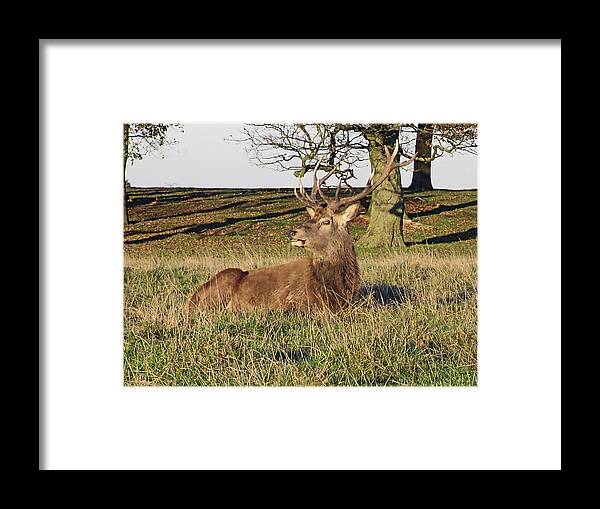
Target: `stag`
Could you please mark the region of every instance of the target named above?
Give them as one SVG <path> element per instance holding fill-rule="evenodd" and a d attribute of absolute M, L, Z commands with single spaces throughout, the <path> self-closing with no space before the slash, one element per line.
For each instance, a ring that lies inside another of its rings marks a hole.
<path fill-rule="evenodd" d="M 416 155 L 399 164 L 395 163 L 399 145 L 397 141 L 392 153 L 385 147 L 387 160 L 385 168 L 378 179 L 373 183 L 374 174 L 373 170 L 364 189 L 357 194 L 340 198 L 341 179 L 333 199 L 328 198 L 320 188 L 335 171 L 335 167 L 318 179 L 317 174 L 321 160 L 315 165 L 311 195 L 307 193 L 300 180 L 299 190 L 294 188 L 294 195 L 304 204 L 310 219 L 287 234 L 292 246 L 307 249 L 311 255 L 281 265 L 248 271 L 237 268 L 228 268 L 218 273 L 194 292 L 189 301 L 187 315 L 191 317 L 196 310 L 224 307 L 232 311 L 243 311 L 263 309 L 294 310 L 304 312 L 327 309 L 334 311 L 343 308 L 352 302 L 359 288 L 359 269 L 353 244 L 346 225 L 359 214 L 362 200 L 385 181 L 395 168 L 406 166 L 414 160 Z"/>

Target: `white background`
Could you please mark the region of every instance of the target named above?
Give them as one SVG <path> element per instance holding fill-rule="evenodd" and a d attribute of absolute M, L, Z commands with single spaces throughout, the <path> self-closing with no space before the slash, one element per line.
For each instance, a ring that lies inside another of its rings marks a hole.
<path fill-rule="evenodd" d="M 57 469 L 375 468 L 428 469 L 560 469 L 560 227 L 560 86 L 560 44 L 352 43 L 337 44 L 241 43 L 152 44 L 44 42 L 42 49 L 42 99 L 44 211 L 41 216 L 45 237 L 43 284 L 45 315 L 43 386 L 45 410 L 42 468 Z M 466 388 L 125 388 L 122 373 L 122 122 L 210 122 L 285 121 L 315 118 L 325 121 L 474 121 L 480 124 L 479 175 L 479 387 Z M 354 69 L 351 88 L 342 85 L 347 76 L 311 80 L 311 76 L 330 76 L 332 61 L 335 69 Z M 297 75 L 295 62 L 313 63 L 310 75 Z M 390 85 L 398 92 L 394 98 L 380 90 Z M 431 79 L 426 70 L 435 67 L 437 78 Z M 369 62 L 362 71 L 356 62 Z"/>

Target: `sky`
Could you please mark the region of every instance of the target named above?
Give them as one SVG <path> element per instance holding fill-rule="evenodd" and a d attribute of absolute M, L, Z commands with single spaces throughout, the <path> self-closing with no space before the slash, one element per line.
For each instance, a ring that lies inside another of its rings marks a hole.
<path fill-rule="evenodd" d="M 256 166 L 248 157 L 243 144 L 224 140 L 231 137 L 238 138 L 243 124 L 196 123 L 198 124 L 185 124 L 183 133 L 175 133 L 178 143 L 173 147 L 166 148 L 158 155 L 148 155 L 143 159 L 127 164 L 127 179 L 133 187 L 188 187 L 211 188 L 263 188 L 296 187 L 298 182 L 291 171 L 278 171 L 269 167 Z M 453 189 L 477 189 L 477 156 L 469 154 L 443 155 L 432 163 L 432 183 L 434 188 Z M 371 172 L 367 161 L 355 169 L 356 185 L 363 185 Z M 401 170 L 402 184 L 406 188 L 412 179 L 412 172 Z M 309 185 L 309 179 L 304 182 Z"/>

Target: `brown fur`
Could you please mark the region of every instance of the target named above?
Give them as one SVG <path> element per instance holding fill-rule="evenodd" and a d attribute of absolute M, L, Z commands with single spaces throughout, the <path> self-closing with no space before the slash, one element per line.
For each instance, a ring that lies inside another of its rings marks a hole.
<path fill-rule="evenodd" d="M 218 273 L 209 281 L 198 288 L 191 297 L 188 304 L 188 314 L 190 315 L 198 309 L 212 309 L 225 306 L 230 300 L 239 283 L 249 272 L 235 268 L 228 268 Z"/>
<path fill-rule="evenodd" d="M 312 255 L 285 264 L 245 272 L 240 269 L 227 269 L 218 273 L 207 283 L 201 286 L 191 297 L 188 308 L 191 315 L 196 309 L 208 309 L 225 304 L 230 311 L 240 311 L 262 309 L 294 310 L 306 312 L 321 309 L 337 310 L 350 303 L 358 291 L 359 283 L 358 265 L 353 245 L 346 224 L 358 214 L 360 204 L 352 204 L 341 213 L 328 207 L 307 208 L 311 219 L 289 234 L 293 245 L 307 248 Z"/>

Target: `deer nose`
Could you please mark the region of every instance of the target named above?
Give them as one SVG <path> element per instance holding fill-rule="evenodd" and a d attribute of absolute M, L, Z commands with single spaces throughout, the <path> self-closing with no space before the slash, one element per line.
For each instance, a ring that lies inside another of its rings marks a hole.
<path fill-rule="evenodd" d="M 294 238 L 297 233 L 297 230 L 291 230 L 290 232 L 289 230 L 288 236 L 290 240 Z"/>

